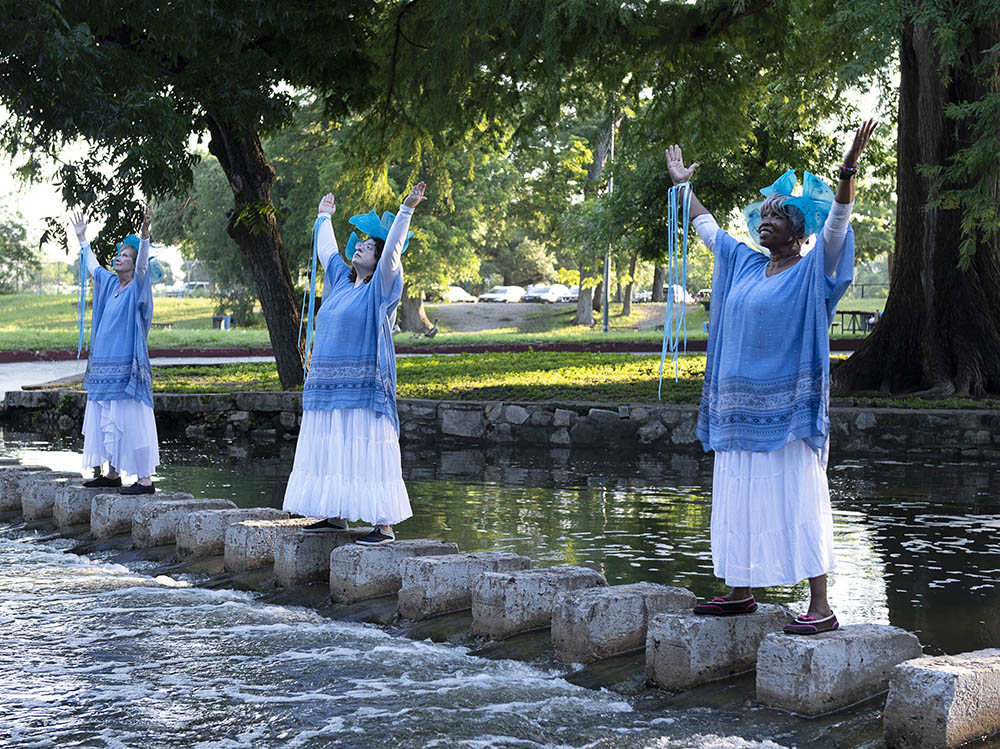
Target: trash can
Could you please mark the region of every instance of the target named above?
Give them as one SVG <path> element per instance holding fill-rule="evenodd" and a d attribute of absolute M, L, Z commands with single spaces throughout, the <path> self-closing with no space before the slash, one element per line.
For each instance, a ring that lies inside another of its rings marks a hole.
<path fill-rule="evenodd" d="M 231 327 L 231 315 L 217 315 L 213 317 L 213 329 L 218 329 L 229 330 Z"/>

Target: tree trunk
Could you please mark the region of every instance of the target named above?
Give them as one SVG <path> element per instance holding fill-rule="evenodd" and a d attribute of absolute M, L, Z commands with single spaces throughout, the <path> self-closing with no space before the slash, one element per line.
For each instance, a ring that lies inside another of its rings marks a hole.
<path fill-rule="evenodd" d="M 399 323 L 402 330 L 414 333 L 425 333 L 433 326 L 426 314 L 422 291 L 418 291 L 414 294 L 409 283 L 404 283 L 401 305 L 401 318 Z"/>
<path fill-rule="evenodd" d="M 303 384 L 303 352 L 299 340 L 300 315 L 271 197 L 271 189 L 276 175 L 268 163 L 256 133 L 224 121 L 209 113 L 206 118 L 210 133 L 209 150 L 218 160 L 226 175 L 234 195 L 234 210 L 230 217 L 227 230 L 246 257 L 251 268 L 269 335 L 282 388 L 287 389 Z"/>
<path fill-rule="evenodd" d="M 666 267 L 657 264 L 654 268 L 654 277 L 651 301 L 656 302 L 661 302 L 665 301 L 664 286 L 666 275 Z"/>
<path fill-rule="evenodd" d="M 622 315 L 626 317 L 632 313 L 633 292 L 635 283 L 634 280 L 638 258 L 638 253 L 633 253 L 630 258 L 628 276 L 629 274 L 629 281 L 626 285 L 624 294 Z"/>
<path fill-rule="evenodd" d="M 900 58 L 901 75 L 899 109 L 896 237 L 890 291 L 885 310 L 874 332 L 866 339 L 852 357 L 833 371 L 833 392 L 840 394 L 875 389 L 887 393 L 919 391 L 928 396 L 971 395 L 977 397 L 1000 392 L 1000 279 L 1000 236 L 979 239 L 969 269 L 958 269 L 961 219 L 960 210 L 924 209 L 931 194 L 931 180 L 917 170 L 920 165 L 942 165 L 972 140 L 969 123 L 945 118 L 947 105 L 978 100 L 998 87 L 996 81 L 976 80 L 972 72 L 982 52 L 1000 42 L 1000 21 L 968 31 L 972 36 L 965 58 L 945 72 L 951 77 L 945 86 L 928 30 L 909 22 L 904 26 Z M 994 197 L 1000 195 L 1000 178 L 996 178 L 990 191 Z"/>
<path fill-rule="evenodd" d="M 582 284 L 579 293 L 577 313 L 573 324 L 593 326 L 594 322 L 593 316 L 594 306 L 594 296 L 595 286 L 590 286 L 583 289 Z"/>
<path fill-rule="evenodd" d="M 604 285 L 603 280 L 598 282 L 593 291 L 593 296 L 592 305 L 594 312 L 600 313 L 602 312 L 602 308 L 604 296 Z"/>

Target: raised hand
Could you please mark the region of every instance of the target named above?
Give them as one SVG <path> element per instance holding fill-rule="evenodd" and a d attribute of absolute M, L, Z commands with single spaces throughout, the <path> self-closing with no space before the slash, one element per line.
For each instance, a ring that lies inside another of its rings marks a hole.
<path fill-rule="evenodd" d="M 76 212 L 71 215 L 74 230 L 78 238 L 82 244 L 86 242 L 86 232 L 88 225 L 86 218 L 82 212 Z"/>
<path fill-rule="evenodd" d="M 403 204 L 409 207 L 414 208 L 422 201 L 426 199 L 424 195 L 426 184 L 422 181 L 416 184 L 411 190 L 408 196 L 404 199 Z"/>
<path fill-rule="evenodd" d="M 319 204 L 318 209 L 318 213 L 327 213 L 333 215 L 336 210 L 335 199 L 332 192 L 324 195 Z"/>
<path fill-rule="evenodd" d="M 684 165 L 682 152 L 680 146 L 675 144 L 666 149 L 666 155 L 668 171 L 672 180 L 675 185 L 689 181 L 692 175 L 699 165 L 696 161 L 689 166 Z"/>
<path fill-rule="evenodd" d="M 853 141 L 846 150 L 843 165 L 850 168 L 856 167 L 863 151 L 867 145 L 878 123 L 874 118 L 870 118 L 859 127 L 854 136 Z"/>
<path fill-rule="evenodd" d="M 152 206 L 149 202 L 145 207 L 140 233 L 140 238 L 145 239 L 149 239 L 152 214 L 153 212 Z"/>

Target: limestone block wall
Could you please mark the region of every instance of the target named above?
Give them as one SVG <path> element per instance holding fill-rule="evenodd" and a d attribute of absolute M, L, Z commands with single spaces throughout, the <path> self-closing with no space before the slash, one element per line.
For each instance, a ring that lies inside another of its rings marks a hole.
<path fill-rule="evenodd" d="M 491 401 L 403 400 L 398 405 L 402 442 L 457 444 L 526 444 L 543 446 L 605 449 L 612 445 L 656 452 L 701 452 L 701 446 L 695 436 L 696 404 L 506 403 Z M 905 454 L 926 456 L 943 460 L 1000 458 L 1000 411 L 872 408 L 852 401 L 850 406 L 836 403 L 831 408 L 831 448 L 840 456 L 875 457 Z M 295 441 L 301 421 L 301 393 L 266 392 L 221 394 L 155 394 L 154 402 L 158 428 L 163 435 L 181 435 L 193 442 L 224 440 L 274 444 Z M 51 434 L 79 435 L 86 395 L 78 391 L 16 391 L 7 393 L 0 415 L 0 423 L 9 427 Z"/>

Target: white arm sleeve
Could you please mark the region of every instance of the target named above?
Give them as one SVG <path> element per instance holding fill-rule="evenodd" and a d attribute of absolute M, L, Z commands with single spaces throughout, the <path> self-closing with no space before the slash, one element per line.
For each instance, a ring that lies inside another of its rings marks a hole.
<path fill-rule="evenodd" d="M 322 212 L 318 214 L 321 217 L 325 216 L 327 220 L 322 222 L 318 230 L 317 243 L 317 252 L 320 265 L 325 270 L 330 259 L 339 252 L 339 249 L 332 226 L 332 215 L 328 213 Z"/>
<path fill-rule="evenodd" d="M 81 251 L 86 263 L 88 271 L 92 277 L 96 270 L 100 265 L 88 242 L 81 245 Z"/>
<path fill-rule="evenodd" d="M 140 238 L 139 248 L 137 252 L 135 267 L 135 273 L 140 276 L 144 276 L 148 270 L 150 245 L 150 238 Z"/>
<path fill-rule="evenodd" d="M 711 214 L 702 214 L 691 220 L 700 238 L 710 251 L 714 252 L 714 245 L 716 234 L 719 228 L 718 223 Z"/>
<path fill-rule="evenodd" d="M 378 272 L 381 279 L 383 296 L 390 296 L 396 279 L 401 272 L 401 252 L 406 240 L 406 236 L 411 218 L 413 214 L 413 208 L 401 205 L 386 239 L 383 254 L 378 263 Z"/>
<path fill-rule="evenodd" d="M 848 227 L 849 220 L 855 202 L 845 204 L 834 201 L 823 228 L 823 236 L 825 249 L 824 264 L 825 273 L 830 277 L 835 273 L 840 260 Z"/>

